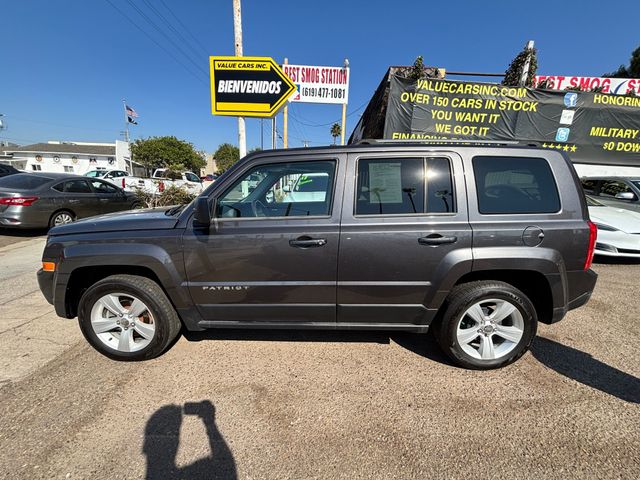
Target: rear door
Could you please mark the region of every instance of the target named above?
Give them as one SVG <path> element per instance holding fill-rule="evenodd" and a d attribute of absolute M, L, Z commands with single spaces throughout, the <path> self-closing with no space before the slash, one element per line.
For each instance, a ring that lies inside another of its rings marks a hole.
<path fill-rule="evenodd" d="M 209 195 L 217 200 L 217 214 L 209 229 L 203 230 L 192 225 L 188 226 L 183 238 L 186 270 L 189 290 L 206 326 L 253 324 L 335 326 L 336 312 L 336 276 L 344 163 L 340 155 L 325 155 L 311 157 L 286 155 L 261 157 L 230 177 Z M 287 192 L 300 176 L 311 173 L 326 173 L 330 178 L 323 197 L 294 202 L 287 196 Z"/>
<path fill-rule="evenodd" d="M 101 208 L 97 196 L 92 189 L 88 180 L 82 179 L 75 179 L 71 180 L 67 180 L 53 187 L 55 191 L 62 192 L 56 198 L 56 210 L 61 208 L 69 210 L 78 218 L 82 218 L 97 215 L 101 213 Z"/>
<path fill-rule="evenodd" d="M 471 269 L 471 235 L 465 198 L 464 176 L 460 157 L 453 152 L 426 154 L 418 151 L 410 154 L 386 153 L 350 154 L 341 229 L 338 276 L 338 322 L 344 326 L 413 327 L 426 325 L 430 322 L 441 299 L 444 279 L 455 268 L 460 276 Z"/>

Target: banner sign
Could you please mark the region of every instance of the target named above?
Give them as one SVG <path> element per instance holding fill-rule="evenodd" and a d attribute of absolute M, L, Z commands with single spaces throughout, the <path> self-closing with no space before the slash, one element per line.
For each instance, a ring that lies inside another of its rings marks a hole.
<path fill-rule="evenodd" d="M 583 163 L 640 166 L 640 97 L 592 93 L 539 90 L 521 87 L 508 87 L 497 84 L 464 82 L 434 79 L 411 80 L 392 75 L 384 131 L 384 139 L 460 139 L 516 141 L 538 144 L 543 147 L 567 152 L 575 163 Z"/>
<path fill-rule="evenodd" d="M 260 117 L 273 117 L 295 91 L 295 86 L 270 57 L 215 57 L 211 56 L 210 62 L 212 114 L 219 115 Z"/>
<path fill-rule="evenodd" d="M 281 66 L 284 72 L 297 87 L 297 91 L 290 100 L 292 102 L 342 104 L 348 103 L 349 80 L 349 67 L 310 66 L 285 64 Z"/>
<path fill-rule="evenodd" d="M 595 88 L 601 88 L 603 93 L 626 95 L 630 92 L 634 92 L 640 96 L 640 79 L 611 78 L 597 77 L 561 76 L 551 76 L 539 75 L 534 78 L 533 85 L 536 89 L 542 82 L 546 82 L 546 88 L 553 90 L 564 90 L 577 87 L 584 91 L 589 91 Z"/>

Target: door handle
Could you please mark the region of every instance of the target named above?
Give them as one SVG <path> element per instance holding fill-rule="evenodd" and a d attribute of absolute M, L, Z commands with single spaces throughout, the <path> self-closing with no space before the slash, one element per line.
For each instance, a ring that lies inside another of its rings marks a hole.
<path fill-rule="evenodd" d="M 80 202 L 81 201 L 77 200 L 72 199 L 68 201 L 70 202 L 68 203 L 75 204 L 76 204 Z"/>
<path fill-rule="evenodd" d="M 420 245 L 427 245 L 434 246 L 454 243 L 458 240 L 456 236 L 443 236 L 439 234 L 431 234 L 424 237 L 417 238 Z"/>
<path fill-rule="evenodd" d="M 326 239 L 322 238 L 315 239 L 305 236 L 298 238 L 294 240 L 290 240 L 289 243 L 290 246 L 298 248 L 314 248 L 323 246 L 327 243 Z"/>
<path fill-rule="evenodd" d="M 107 202 L 110 200 L 107 198 L 101 198 L 100 201 L 103 202 Z"/>

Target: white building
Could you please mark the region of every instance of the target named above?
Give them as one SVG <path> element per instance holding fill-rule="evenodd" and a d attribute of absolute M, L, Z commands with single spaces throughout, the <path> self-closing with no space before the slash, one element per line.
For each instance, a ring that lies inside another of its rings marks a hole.
<path fill-rule="evenodd" d="M 119 169 L 131 172 L 131 156 L 128 142 L 117 140 L 113 143 L 66 142 L 52 141 L 17 147 L 0 147 L 0 154 L 4 153 L 3 163 L 8 163 L 21 170 L 34 171 L 70 173 L 81 175 L 91 170 L 100 169 Z M 133 166 L 137 166 L 134 161 Z"/>

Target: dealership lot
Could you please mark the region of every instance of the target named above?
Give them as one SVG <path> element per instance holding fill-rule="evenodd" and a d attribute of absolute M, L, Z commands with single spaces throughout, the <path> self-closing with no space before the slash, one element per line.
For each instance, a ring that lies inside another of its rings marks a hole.
<path fill-rule="evenodd" d="M 146 363 L 115 363 L 99 355 L 84 342 L 75 322 L 58 319 L 38 291 L 34 273 L 45 241 L 41 236 L 20 236 L 8 242 L 0 236 L 0 366 L 0 444 L 0 471 L 5 478 L 360 478 L 466 478 L 471 477 L 640 478 L 640 329 L 637 293 L 640 289 L 640 263 L 597 263 L 594 268 L 601 275 L 592 300 L 556 326 L 541 325 L 533 351 L 515 364 L 498 371 L 474 372 L 452 367 L 429 338 L 410 334 L 342 332 L 268 332 L 214 331 L 183 338 L 164 356 Z"/>

